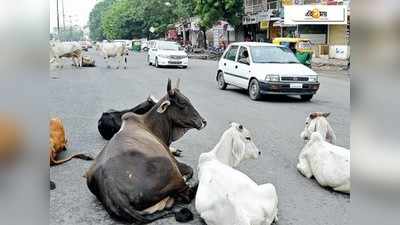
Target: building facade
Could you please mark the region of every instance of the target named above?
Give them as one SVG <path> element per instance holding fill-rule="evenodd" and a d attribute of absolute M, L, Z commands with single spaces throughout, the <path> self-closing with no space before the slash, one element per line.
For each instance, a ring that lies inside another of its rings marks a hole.
<path fill-rule="evenodd" d="M 243 17 L 244 39 L 250 41 L 265 41 L 269 42 L 276 37 L 300 37 L 310 39 L 313 44 L 315 55 L 318 57 L 324 57 L 348 59 L 350 50 L 349 44 L 350 30 L 350 0 L 342 0 L 340 1 L 332 0 L 244 0 L 244 6 L 245 16 Z"/>

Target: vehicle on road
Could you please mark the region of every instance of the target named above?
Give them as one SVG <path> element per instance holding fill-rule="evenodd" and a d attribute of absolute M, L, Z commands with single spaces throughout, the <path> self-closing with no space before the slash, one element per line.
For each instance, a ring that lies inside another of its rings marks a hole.
<path fill-rule="evenodd" d="M 178 43 L 169 41 L 153 40 L 149 42 L 149 48 L 147 56 L 147 63 L 156 67 L 165 66 L 177 66 L 183 68 L 187 68 L 188 64 L 188 56 L 184 49 Z"/>
<path fill-rule="evenodd" d="M 125 43 L 126 46 L 128 50 L 132 50 L 132 40 L 114 40 L 111 42 L 118 42 Z"/>
<path fill-rule="evenodd" d="M 278 46 L 283 46 L 291 49 L 296 56 L 297 59 L 303 64 L 311 68 L 311 63 L 313 52 L 311 43 L 309 39 L 299 38 L 275 38 L 272 43 Z"/>
<path fill-rule="evenodd" d="M 280 46 L 276 46 L 270 43 L 248 42 L 240 42 L 229 45 L 219 62 L 216 79 L 219 89 L 225 89 L 227 85 L 231 85 L 243 88 L 249 91 L 249 95 L 252 100 L 259 100 L 264 94 L 295 95 L 300 95 L 301 99 L 305 101 L 309 101 L 317 91 L 320 85 L 318 78 L 318 74 L 309 68 L 300 63 L 290 49 Z"/>

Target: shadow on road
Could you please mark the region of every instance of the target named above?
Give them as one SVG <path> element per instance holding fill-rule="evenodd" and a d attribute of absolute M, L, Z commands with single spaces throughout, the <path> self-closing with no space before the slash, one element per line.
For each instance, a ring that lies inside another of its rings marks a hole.
<path fill-rule="evenodd" d="M 258 101 L 272 102 L 290 103 L 294 102 L 295 103 L 301 103 L 299 102 L 305 103 L 309 103 L 311 102 L 301 100 L 299 96 L 295 96 L 279 95 L 263 95 L 261 99 Z M 227 88 L 226 91 L 229 91 L 234 93 L 241 94 L 248 96 L 248 92 L 247 90 L 238 88 L 230 87 L 231 88 Z"/>

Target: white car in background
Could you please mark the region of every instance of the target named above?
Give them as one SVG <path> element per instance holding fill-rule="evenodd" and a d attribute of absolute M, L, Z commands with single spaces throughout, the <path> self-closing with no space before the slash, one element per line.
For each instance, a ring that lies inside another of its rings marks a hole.
<path fill-rule="evenodd" d="M 305 101 L 309 101 L 317 91 L 320 85 L 318 78 L 318 74 L 306 66 L 300 63 L 290 49 L 282 46 L 276 46 L 270 43 L 248 42 L 240 42 L 229 45 L 220 59 L 216 78 L 219 89 L 224 89 L 229 85 L 236 86 L 248 90 L 250 98 L 254 100 L 260 99 L 262 95 L 266 94 L 293 95 L 300 95 L 301 99 Z"/>
<path fill-rule="evenodd" d="M 128 50 L 132 50 L 132 40 L 113 40 L 113 42 L 118 42 L 125 43 L 126 46 Z"/>
<path fill-rule="evenodd" d="M 156 67 L 165 66 L 177 66 L 183 68 L 187 68 L 188 64 L 188 55 L 184 50 L 177 42 L 165 41 L 153 40 L 148 42 L 149 44 L 149 48 L 147 56 L 147 63 Z"/>

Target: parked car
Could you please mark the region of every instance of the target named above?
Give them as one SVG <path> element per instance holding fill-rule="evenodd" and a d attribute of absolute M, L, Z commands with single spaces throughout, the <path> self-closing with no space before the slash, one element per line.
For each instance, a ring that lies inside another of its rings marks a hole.
<path fill-rule="evenodd" d="M 280 46 L 276 46 L 270 43 L 248 42 L 240 42 L 229 45 L 220 59 L 216 78 L 219 89 L 224 89 L 229 85 L 236 86 L 248 90 L 250 98 L 254 100 L 260 99 L 262 95 L 266 94 L 293 95 L 300 95 L 301 99 L 305 101 L 309 101 L 317 91 L 320 85 L 317 73 L 306 66 L 300 63 L 296 57 L 290 49 Z"/>
<path fill-rule="evenodd" d="M 147 57 L 147 61 L 149 65 L 154 65 L 155 67 L 166 66 L 176 66 L 184 68 L 187 68 L 188 64 L 188 55 L 184 50 L 177 42 L 165 41 L 153 40 L 149 42 L 149 48 Z"/>

